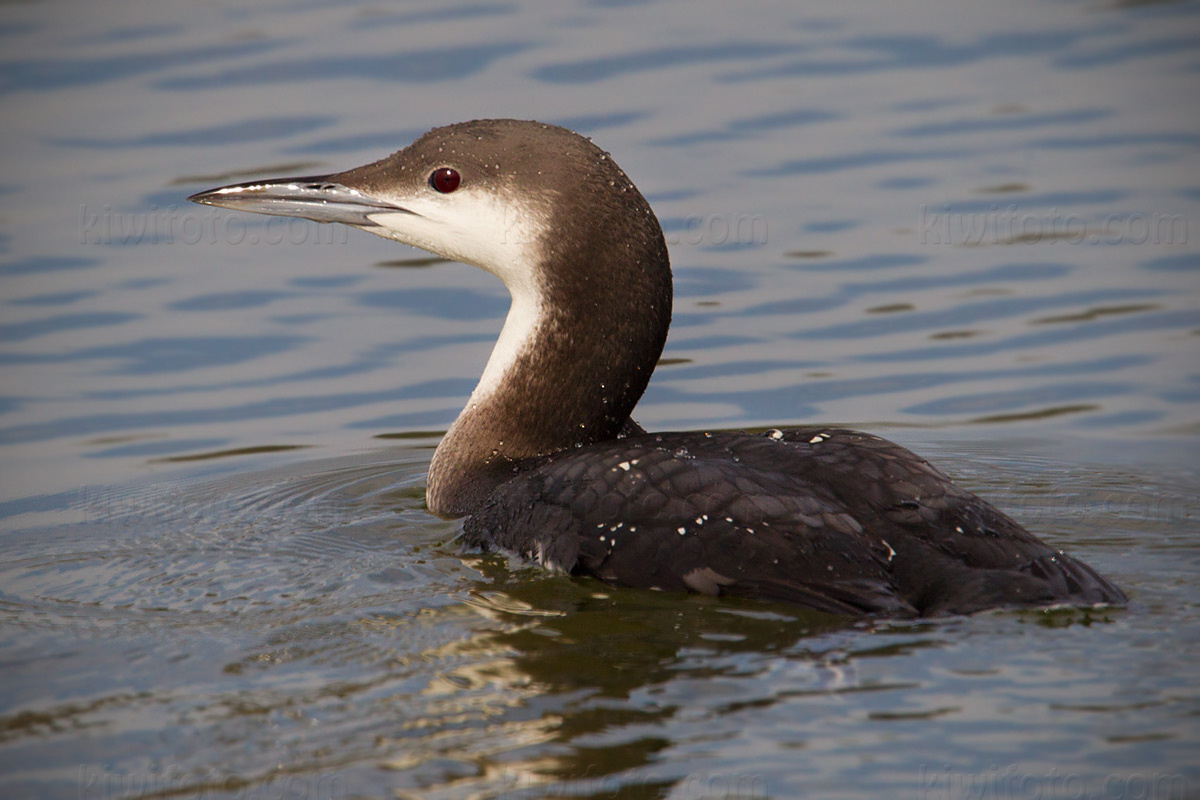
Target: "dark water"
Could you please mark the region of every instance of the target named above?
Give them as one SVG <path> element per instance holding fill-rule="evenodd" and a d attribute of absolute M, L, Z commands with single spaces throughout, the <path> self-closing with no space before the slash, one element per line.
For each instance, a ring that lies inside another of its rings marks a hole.
<path fill-rule="evenodd" d="M 0 8 L 0 91 L 4 105 L 0 241 L 0 789 L 4 797 L 1179 798 L 1200 796 L 1199 417 L 1200 227 L 1200 8 L 1194 3 L 1024 2 L 973 7 L 911 1 L 860 8 L 841 3 L 595 3 L 7 4 Z M 357 233 L 185 206 L 187 193 L 248 176 L 329 172 L 382 157 L 434 125 L 483 116 L 531 117 L 576 127 L 610 150 L 657 208 L 672 247 L 678 295 L 668 350 L 636 417 L 650 428 L 779 426 L 816 420 L 862 426 L 908 445 L 1128 589 L 1130 609 L 1002 612 L 920 623 L 850 622 L 780 606 L 611 589 L 457 551 L 454 526 L 423 511 L 424 475 L 432 449 L 471 391 L 508 304 L 492 277 Z"/>

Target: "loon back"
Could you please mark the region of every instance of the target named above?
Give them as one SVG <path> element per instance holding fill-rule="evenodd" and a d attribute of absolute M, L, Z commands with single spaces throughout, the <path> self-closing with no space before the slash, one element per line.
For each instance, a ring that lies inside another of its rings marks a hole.
<path fill-rule="evenodd" d="M 635 587 L 757 597 L 788 602 L 831 613 L 906 616 L 969 613 L 996 606 L 1121 603 L 1124 595 L 1088 566 L 1043 543 L 1003 513 L 960 487 L 911 451 L 876 436 L 845 429 L 810 427 L 755 435 L 727 432 L 646 434 L 557 454 L 504 484 L 464 523 L 465 539 L 473 545 L 503 548 L 553 569 Z"/>

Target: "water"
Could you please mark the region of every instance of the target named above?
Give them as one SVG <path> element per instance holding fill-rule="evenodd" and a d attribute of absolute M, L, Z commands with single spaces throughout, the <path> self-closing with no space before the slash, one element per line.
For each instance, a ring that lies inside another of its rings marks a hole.
<path fill-rule="evenodd" d="M 1025 2 L 976 6 L 908 0 L 895 4 L 543 3 L 7 4 L 0 13 L 4 177 L 0 182 L 0 779 L 5 797 L 485 797 L 1156 798 L 1200 796 L 1200 717 L 1197 499 L 1200 165 L 1196 81 L 1200 19 L 1196 3 Z M 817 421 L 853 424 L 900 440 L 1114 579 L 1134 597 L 1129 610 L 998 613 L 918 623 L 847 622 L 780 606 L 619 590 L 457 552 L 454 527 L 423 512 L 423 479 L 431 452 L 477 378 L 507 306 L 493 278 L 360 233 L 185 206 L 186 194 L 246 176 L 322 173 L 378 159 L 435 125 L 486 115 L 536 118 L 576 127 L 610 150 L 655 206 L 671 243 L 678 293 L 668 350 L 636 417 L 650 428 L 765 427 Z"/>

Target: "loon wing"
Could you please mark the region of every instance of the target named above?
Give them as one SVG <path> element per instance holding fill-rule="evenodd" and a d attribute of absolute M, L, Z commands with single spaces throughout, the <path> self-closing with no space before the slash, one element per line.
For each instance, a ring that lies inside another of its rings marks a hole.
<path fill-rule="evenodd" d="M 1122 602 L 1125 596 L 1091 569 L 1040 541 L 1005 514 L 959 487 L 913 452 L 878 437 L 850 430 L 812 427 L 756 435 L 740 433 L 672 433 L 639 435 L 556 454 L 502 485 L 463 523 L 466 544 L 506 550 L 554 569 L 631 587 L 749 596 L 787 602 L 830 613 L 905 616 L 970 612 L 1002 605 L 1043 605 L 1059 602 Z"/>

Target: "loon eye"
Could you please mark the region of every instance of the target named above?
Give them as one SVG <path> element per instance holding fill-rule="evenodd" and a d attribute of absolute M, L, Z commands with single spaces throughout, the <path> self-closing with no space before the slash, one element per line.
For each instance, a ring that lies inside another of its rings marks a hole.
<path fill-rule="evenodd" d="M 450 167 L 443 167 L 437 169 L 430 175 L 429 182 L 432 187 L 440 193 L 447 194 L 455 191 L 459 186 L 461 182 L 461 177 L 458 171 Z"/>

